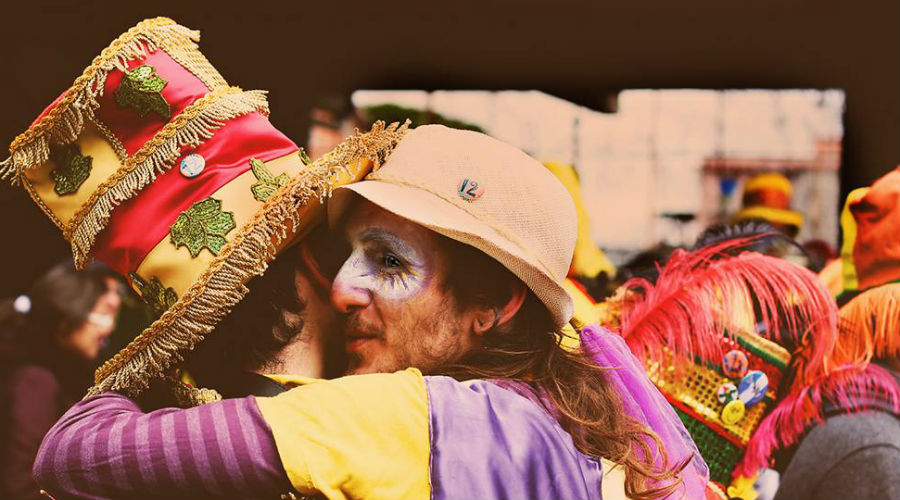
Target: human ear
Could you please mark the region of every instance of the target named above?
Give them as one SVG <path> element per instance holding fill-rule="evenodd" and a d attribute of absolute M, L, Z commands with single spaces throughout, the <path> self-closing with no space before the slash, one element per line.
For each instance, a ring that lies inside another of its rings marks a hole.
<path fill-rule="evenodd" d="M 330 291 L 332 283 L 329 279 L 325 277 L 307 245 L 301 242 L 300 244 L 300 257 L 314 283 L 319 287 L 326 292 Z"/>
<path fill-rule="evenodd" d="M 476 335 L 482 335 L 494 328 L 507 323 L 512 319 L 521 307 L 526 296 L 527 290 L 525 285 L 517 281 L 511 285 L 512 290 L 509 298 L 505 304 L 501 307 L 490 307 L 488 304 L 477 306 L 474 312 L 473 330 Z"/>

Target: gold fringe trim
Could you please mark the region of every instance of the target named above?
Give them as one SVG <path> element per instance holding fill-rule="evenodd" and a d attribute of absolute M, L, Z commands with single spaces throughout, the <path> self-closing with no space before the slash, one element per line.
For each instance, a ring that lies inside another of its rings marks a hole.
<path fill-rule="evenodd" d="M 349 173 L 349 167 L 364 159 L 372 160 L 375 168 L 379 168 L 406 133 L 409 122 L 387 126 L 378 121 L 370 132 L 356 134 L 346 139 L 331 152 L 314 162 L 271 196 L 256 214 L 224 248 L 210 266 L 172 307 L 121 351 L 101 366 L 95 374 L 96 385 L 89 390 L 89 395 L 115 390 L 134 396 L 146 389 L 151 379 L 158 378 L 173 364 L 183 360 L 183 355 L 203 339 L 247 293 L 246 282 L 264 272 L 279 246 L 288 236 L 288 230 L 300 224 L 298 211 L 313 199 L 323 201 L 330 196 L 340 173 Z"/>
<path fill-rule="evenodd" d="M 125 162 L 113 175 L 97 188 L 70 221 L 63 232 L 65 238 L 70 241 L 76 269 L 81 269 L 86 265 L 97 234 L 105 227 L 114 208 L 132 197 L 163 173 L 170 169 L 184 148 L 194 148 L 211 138 L 228 120 L 254 112 L 268 115 L 269 111 L 264 91 L 244 91 L 236 87 L 225 87 L 216 90 L 194 102 L 162 129 Z"/>
<path fill-rule="evenodd" d="M 145 58 L 147 54 L 162 49 L 199 78 L 212 90 L 227 85 L 224 80 L 199 51 L 195 42 L 199 41 L 199 32 L 180 25 L 165 17 L 158 17 L 140 22 L 116 39 L 96 57 L 65 93 L 63 98 L 35 125 L 17 137 L 10 146 L 11 159 L 0 167 L 0 178 L 13 177 L 14 184 L 24 169 L 36 167 L 46 162 L 49 157 L 49 144 L 67 144 L 75 141 L 82 131 L 86 120 L 94 116 L 99 105 L 98 98 L 102 96 L 107 76 L 114 68 L 126 72 L 128 61 Z"/>
<path fill-rule="evenodd" d="M 864 364 L 876 358 L 896 359 L 900 354 L 900 283 L 889 283 L 866 290 L 849 301 L 839 311 L 839 334 L 832 357 L 835 365 L 846 364 Z"/>

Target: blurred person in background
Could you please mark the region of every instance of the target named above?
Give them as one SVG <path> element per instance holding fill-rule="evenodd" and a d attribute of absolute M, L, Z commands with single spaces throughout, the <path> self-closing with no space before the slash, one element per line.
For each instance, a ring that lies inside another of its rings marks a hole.
<path fill-rule="evenodd" d="M 71 406 L 81 399 L 92 382 L 91 376 L 101 349 L 114 328 L 121 303 L 118 279 L 106 267 L 92 266 L 81 272 L 75 271 L 71 264 L 63 263 L 54 267 L 35 282 L 27 294 L 3 301 L 0 305 L 0 398 L 3 407 L 0 423 L 0 497 L 23 499 L 40 498 L 39 490 L 31 475 L 32 464 L 41 441 L 54 422 Z"/>

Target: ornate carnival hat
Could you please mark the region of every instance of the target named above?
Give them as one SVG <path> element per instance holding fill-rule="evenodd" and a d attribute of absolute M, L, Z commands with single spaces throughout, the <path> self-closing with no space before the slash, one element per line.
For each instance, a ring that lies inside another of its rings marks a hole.
<path fill-rule="evenodd" d="M 829 292 L 811 271 L 784 260 L 745 249 L 755 246 L 764 235 L 717 242 L 694 251 L 677 250 L 659 272 L 655 282 L 640 278 L 628 281 L 617 296 L 619 330 L 636 355 L 646 361 L 652 379 L 680 414 L 710 468 L 710 477 L 731 497 L 747 495 L 756 471 L 770 464 L 774 450 L 795 444 L 810 425 L 825 418 L 825 402 L 842 403 L 856 399 L 861 393 L 876 393 L 895 403 L 900 395 L 891 377 L 874 365 L 835 362 L 838 339 L 838 309 Z M 853 412 L 853 405 L 841 406 Z"/>
<path fill-rule="evenodd" d="M 792 353 L 772 339 L 791 337 L 824 312 L 825 324 L 805 333 L 820 340 L 816 345 L 819 350 L 828 349 L 828 318 L 834 324 L 836 310 L 827 315 L 829 297 L 813 274 L 789 262 L 762 254 L 742 251 L 754 243 L 753 238 L 714 243 L 694 251 L 676 250 L 654 281 L 643 278 L 630 279 L 607 304 L 613 313 L 606 322 L 618 330 L 637 357 L 645 361 L 651 379 L 665 396 L 685 425 L 710 469 L 710 479 L 718 495 L 738 496 L 744 486 L 742 482 L 733 483 L 733 474 L 761 421 L 777 400 L 778 394 L 792 383 L 787 376 Z M 771 325 L 765 336 L 758 333 L 758 323 Z M 813 298 L 800 304 L 795 298 L 802 294 Z M 791 288 L 798 294 L 784 293 Z"/>
<path fill-rule="evenodd" d="M 296 145 L 269 122 L 265 92 L 230 87 L 198 49 L 199 34 L 163 17 L 143 21 L 113 41 L 84 71 L 10 146 L 10 158 L 2 164 L 2 174 L 23 186 L 70 243 L 77 268 L 96 258 L 126 276 L 159 318 L 97 371 L 92 393 L 118 389 L 134 396 L 182 359 L 183 354 L 200 342 L 247 292 L 246 281 L 262 273 L 278 251 L 303 236 L 320 217 L 321 203 L 336 185 L 360 178 L 371 163 L 380 164 L 406 131 L 404 127 L 376 125 L 371 132 L 350 137 L 330 153 L 312 163 Z"/>

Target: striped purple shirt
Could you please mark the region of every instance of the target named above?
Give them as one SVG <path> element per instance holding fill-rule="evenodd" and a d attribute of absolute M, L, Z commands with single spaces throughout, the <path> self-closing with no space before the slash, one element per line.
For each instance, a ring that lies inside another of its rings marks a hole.
<path fill-rule="evenodd" d="M 44 439 L 34 465 L 34 475 L 38 484 L 56 498 L 135 498 L 136 494 L 143 498 L 278 498 L 282 494 L 293 490 L 279 458 L 271 432 L 252 397 L 228 400 L 185 410 L 163 409 L 145 414 L 133 401 L 114 393 L 106 393 L 82 401 L 71 409 L 57 422 Z"/>

